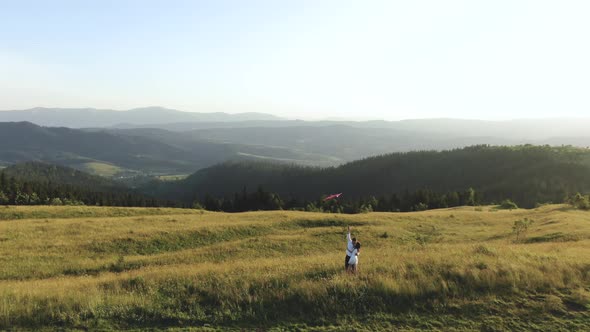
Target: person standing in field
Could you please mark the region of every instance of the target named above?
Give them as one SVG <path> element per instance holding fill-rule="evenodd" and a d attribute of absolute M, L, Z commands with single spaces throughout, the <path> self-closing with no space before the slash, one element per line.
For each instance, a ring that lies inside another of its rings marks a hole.
<path fill-rule="evenodd" d="M 349 262 L 355 249 L 356 243 L 356 238 L 352 238 L 351 235 L 350 230 L 350 226 L 348 226 L 347 241 L 347 248 L 345 260 L 345 270 L 348 271 L 349 267 Z"/>
<path fill-rule="evenodd" d="M 358 270 L 359 257 L 358 256 L 360 252 L 361 244 L 361 243 L 357 241 L 356 243 L 353 251 L 350 258 L 347 270 L 349 273 L 356 274 Z"/>

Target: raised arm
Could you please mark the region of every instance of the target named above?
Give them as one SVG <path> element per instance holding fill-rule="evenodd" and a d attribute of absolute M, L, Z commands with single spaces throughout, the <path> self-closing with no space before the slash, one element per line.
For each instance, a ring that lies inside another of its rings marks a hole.
<path fill-rule="evenodd" d="M 347 241 L 350 242 L 352 241 L 350 230 L 350 226 L 348 226 Z"/>

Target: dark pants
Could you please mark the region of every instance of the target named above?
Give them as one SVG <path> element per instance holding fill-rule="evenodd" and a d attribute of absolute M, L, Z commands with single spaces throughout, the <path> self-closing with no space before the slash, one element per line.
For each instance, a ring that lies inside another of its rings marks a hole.
<path fill-rule="evenodd" d="M 347 255 L 345 258 L 345 269 L 348 269 L 349 263 L 349 261 L 351 257 Z"/>

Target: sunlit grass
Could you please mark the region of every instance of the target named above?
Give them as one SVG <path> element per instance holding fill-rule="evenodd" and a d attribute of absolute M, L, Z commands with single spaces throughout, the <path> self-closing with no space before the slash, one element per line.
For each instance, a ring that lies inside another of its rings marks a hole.
<path fill-rule="evenodd" d="M 337 215 L 285 211 L 230 214 L 176 209 L 139 209 L 84 207 L 0 207 L 0 329 L 12 327 L 124 328 L 154 326 L 162 328 L 211 325 L 226 329 L 243 327 L 340 329 L 344 328 L 497 330 L 510 329 L 584 330 L 590 328 L 590 213 L 555 205 L 532 210 L 497 211 L 488 207 L 477 210 L 471 207 L 410 213 L 375 213 L 356 215 Z M 350 276 L 343 272 L 344 236 L 348 224 L 363 245 L 358 276 Z M 515 244 L 511 228 L 514 221 L 525 217 L 535 220 L 525 240 Z"/>
<path fill-rule="evenodd" d="M 176 174 L 174 175 L 163 175 L 156 177 L 159 179 L 163 181 L 177 181 L 185 179 L 190 175 L 188 174 Z"/>

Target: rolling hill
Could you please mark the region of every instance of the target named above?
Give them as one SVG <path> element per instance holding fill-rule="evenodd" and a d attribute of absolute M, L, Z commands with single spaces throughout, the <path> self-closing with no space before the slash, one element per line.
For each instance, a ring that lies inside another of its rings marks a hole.
<path fill-rule="evenodd" d="M 164 199 L 153 198 L 125 186 L 121 183 L 100 176 L 92 175 L 67 167 L 39 162 L 28 162 L 9 166 L 0 170 L 0 204 L 17 205 L 85 205 L 128 206 L 180 206 L 180 204 Z"/>
<path fill-rule="evenodd" d="M 183 112 L 159 107 L 149 107 L 124 111 L 85 109 L 49 109 L 37 108 L 29 110 L 0 112 L 0 120 L 24 120 L 47 125 L 91 128 L 73 129 L 28 126 L 12 124 L 16 129 L 7 124 L 0 125 L 5 134 L 0 133 L 6 144 L 0 143 L 0 165 L 32 160 L 39 160 L 71 166 L 98 175 L 130 179 L 142 175 L 184 175 L 215 164 L 232 160 L 254 160 L 324 167 L 335 166 L 363 158 L 389 153 L 422 150 L 446 150 L 481 144 L 496 145 L 548 144 L 553 146 L 568 145 L 583 147 L 590 146 L 590 135 L 586 129 L 590 126 L 589 119 L 551 119 L 496 121 L 449 119 L 433 119 L 390 121 L 315 121 L 285 120 L 265 114 L 251 113 L 236 114 Z"/>
<path fill-rule="evenodd" d="M 335 166 L 342 163 L 381 154 L 422 150 L 445 150 L 481 144 L 496 145 L 518 145 L 527 144 L 560 146 L 567 145 L 582 147 L 590 146 L 590 135 L 584 128 L 589 122 L 581 120 L 575 125 L 565 120 L 557 120 L 550 126 L 550 122 L 541 120 L 494 122 L 446 119 L 433 119 L 431 120 L 411 120 L 395 122 L 378 121 L 362 122 L 339 122 L 321 121 L 317 122 L 295 121 L 260 121 L 213 123 L 183 123 L 160 126 L 169 130 L 167 135 L 181 137 L 185 141 L 196 140 L 227 144 L 237 144 L 255 146 L 264 149 L 284 149 L 300 153 L 308 165 L 327 166 Z M 150 138 L 156 130 L 148 128 L 125 129 L 119 128 L 116 132 L 137 134 Z"/>
<path fill-rule="evenodd" d="M 86 163 L 95 162 L 115 165 L 119 167 L 131 170 L 143 170 L 153 172 L 175 172 L 179 170 L 191 170 L 198 169 L 199 159 L 195 156 L 191 159 L 184 151 L 156 141 L 138 137 L 118 136 L 103 132 L 84 132 L 79 130 L 63 128 L 42 127 L 26 122 L 18 123 L 0 123 L 0 161 L 4 164 L 17 163 L 27 161 L 44 161 L 78 168 L 82 168 Z M 224 153 L 223 146 L 217 146 L 220 153 Z M 214 159 L 212 163 L 219 161 Z"/>
<path fill-rule="evenodd" d="M 148 175 L 186 174 L 228 160 L 259 159 L 307 163 L 334 163 L 329 158 L 296 151 L 284 148 L 214 142 L 186 137 L 181 134 L 152 129 L 126 131 L 82 130 L 59 127 L 42 127 L 28 122 L 0 123 L 0 166 L 29 161 L 41 161 L 68 166 L 102 175 L 125 177 L 141 174 Z"/>
<path fill-rule="evenodd" d="M 471 137 L 466 137 L 458 133 L 419 132 L 394 128 L 364 128 L 346 124 L 329 124 L 322 126 L 312 125 L 308 126 L 278 127 L 220 128 L 195 130 L 185 133 L 196 139 L 230 143 L 235 142 L 242 142 L 243 144 L 268 145 L 329 156 L 342 163 L 376 155 L 395 152 L 405 152 L 419 150 L 442 150 L 462 147 L 479 144 L 508 145 L 517 144 L 518 141 L 496 137 L 477 136 Z"/>

